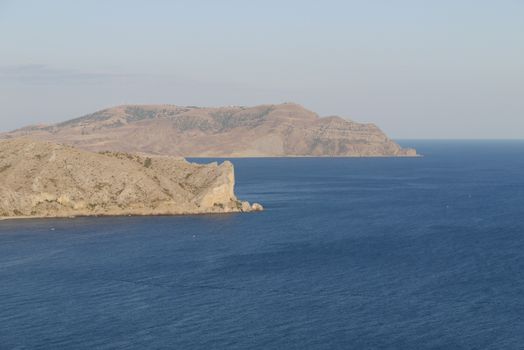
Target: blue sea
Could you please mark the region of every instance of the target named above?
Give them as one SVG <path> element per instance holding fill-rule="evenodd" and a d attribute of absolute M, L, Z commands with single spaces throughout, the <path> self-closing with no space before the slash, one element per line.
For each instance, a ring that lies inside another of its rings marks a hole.
<path fill-rule="evenodd" d="M 21 220 L 0 222 L 0 349 L 15 349 L 524 349 L 524 141 L 403 141 L 425 155 L 420 158 L 350 158 L 234 159 L 238 195 L 240 199 L 261 202 L 267 209 L 262 213 L 168 217 L 81 218 L 58 220 Z"/>

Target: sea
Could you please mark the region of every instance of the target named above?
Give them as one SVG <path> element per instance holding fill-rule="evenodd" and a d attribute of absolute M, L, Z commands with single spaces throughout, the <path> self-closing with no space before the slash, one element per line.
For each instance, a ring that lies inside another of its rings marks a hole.
<path fill-rule="evenodd" d="M 0 349 L 450 349 L 524 349 L 524 141 L 429 141 L 405 140 L 400 144 L 417 148 L 422 158 L 281 158 L 233 159 L 236 173 L 236 191 L 239 198 L 262 203 L 267 210 L 259 213 L 162 217 L 114 217 L 0 221 Z M 194 159 L 201 163 L 213 159 Z"/>

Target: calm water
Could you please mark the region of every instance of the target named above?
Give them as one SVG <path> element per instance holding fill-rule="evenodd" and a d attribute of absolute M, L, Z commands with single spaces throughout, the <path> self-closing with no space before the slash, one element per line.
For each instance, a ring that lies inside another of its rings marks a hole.
<path fill-rule="evenodd" d="M 416 159 L 235 159 L 238 197 L 263 203 L 268 210 L 258 214 L 179 217 L 123 218 L 89 218 L 0 222 L 0 349 L 414 349 L 523 349 L 524 341 L 524 142 L 407 142 L 427 156 Z"/>

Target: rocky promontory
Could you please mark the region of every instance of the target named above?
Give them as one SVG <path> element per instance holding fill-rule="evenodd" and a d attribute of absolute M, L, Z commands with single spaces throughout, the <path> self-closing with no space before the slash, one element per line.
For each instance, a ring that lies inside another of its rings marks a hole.
<path fill-rule="evenodd" d="M 23 217 L 57 217 L 111 215 L 162 215 L 244 212 L 263 210 L 262 206 L 258 204 L 251 205 L 236 198 L 234 191 L 235 182 L 233 165 L 227 160 L 222 163 L 200 164 L 189 163 L 185 159 L 166 156 L 144 156 L 118 152 L 105 152 L 95 153 L 81 150 L 65 145 L 22 138 L 8 140 L 0 140 L 0 219 Z"/>

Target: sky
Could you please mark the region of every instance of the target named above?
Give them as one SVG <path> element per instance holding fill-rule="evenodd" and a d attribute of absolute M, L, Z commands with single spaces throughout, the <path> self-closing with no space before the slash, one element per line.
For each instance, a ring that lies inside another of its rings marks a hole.
<path fill-rule="evenodd" d="M 167 104 L 208 106 L 273 104 L 285 102 L 299 103 L 323 116 L 336 115 L 357 121 L 375 123 L 391 137 L 399 139 L 449 138 L 474 139 L 524 139 L 524 0 L 415 0 L 307 1 L 240 0 L 142 1 L 97 0 L 54 1 L 0 0 L 0 132 L 27 125 L 63 121 L 112 106 L 124 104 Z"/>

